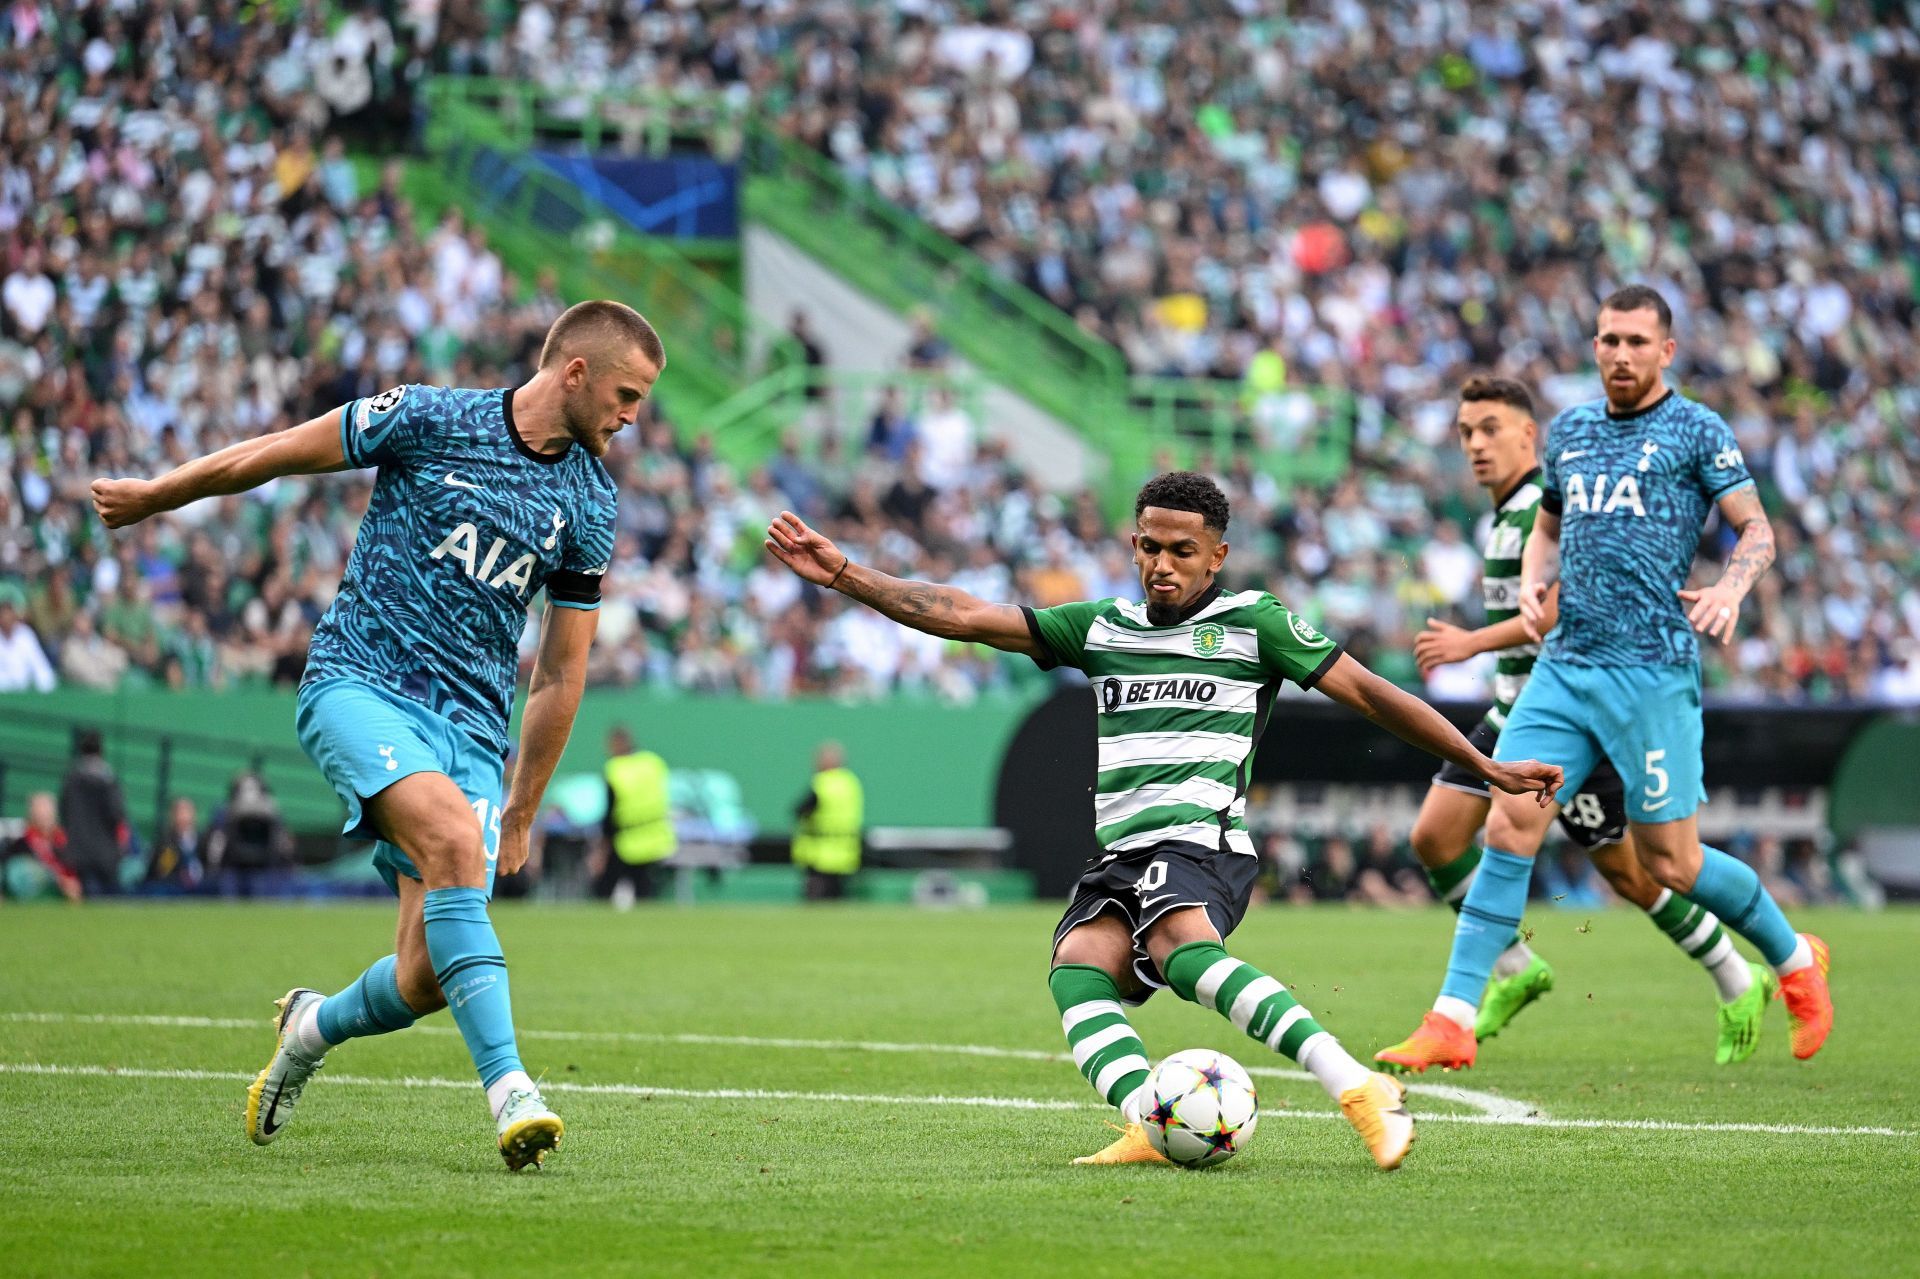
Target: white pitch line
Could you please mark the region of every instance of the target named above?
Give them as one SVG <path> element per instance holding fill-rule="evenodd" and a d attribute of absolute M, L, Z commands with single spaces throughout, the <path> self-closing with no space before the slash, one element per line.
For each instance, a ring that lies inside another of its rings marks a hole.
<path fill-rule="evenodd" d="M 893 1105 L 922 1105 L 1046 1111 L 1093 1111 L 1107 1108 L 1092 1102 L 995 1096 L 866 1094 L 752 1089 L 689 1089 L 637 1084 L 584 1084 L 550 1080 L 543 1083 L 543 1091 L 628 1097 L 709 1100 L 766 1100 Z M 1420 1121 L 1539 1128 L 1731 1133 L 1798 1136 L 1851 1136 L 1920 1137 L 1920 1132 L 1884 1127 L 1855 1127 L 1637 1120 L 1514 1118 L 1480 1114 L 1422 1114 Z M 226 1083 L 249 1083 L 255 1077 L 249 1073 L 179 1069 L 116 1068 L 100 1064 L 0 1063 L 0 1074 Z M 475 1080 L 411 1076 L 383 1077 L 341 1074 L 320 1077 L 316 1086 L 392 1087 L 476 1091 Z M 1262 1118 L 1329 1120 L 1342 1118 L 1335 1112 L 1263 1108 Z"/>
<path fill-rule="evenodd" d="M 814 1051 L 850 1051 L 918 1055 L 947 1055 L 1057 1063 L 1073 1061 L 1067 1053 L 982 1045 L 935 1043 L 907 1043 L 704 1034 L 521 1029 L 517 1036 L 529 1040 L 727 1047 Z M 84 1014 L 49 1012 L 0 1013 L 0 1019 L 41 1023 L 69 1023 L 205 1029 L 260 1030 L 267 1020 L 170 1015 Z M 1509 1123 L 1548 1118 L 1543 1109 L 1531 1103 L 1451 1084 L 1405 1082 L 1409 1093 L 1457 1104 Z M 1318 1082 L 1309 1072 L 1256 1065 L 1247 1071 L 1255 1077 Z M 416 1024 L 413 1032 L 449 1036 L 459 1034 L 455 1027 Z"/>

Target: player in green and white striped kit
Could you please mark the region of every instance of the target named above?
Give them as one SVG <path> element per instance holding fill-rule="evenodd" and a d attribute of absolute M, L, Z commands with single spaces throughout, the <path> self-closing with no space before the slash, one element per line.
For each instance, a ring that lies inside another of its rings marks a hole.
<path fill-rule="evenodd" d="M 1477 375 L 1463 386 L 1455 425 L 1476 480 L 1494 501 L 1495 515 L 1484 550 L 1483 594 L 1486 625 L 1472 632 L 1432 618 L 1414 646 L 1421 673 L 1486 652 L 1495 652 L 1494 703 L 1468 739 L 1490 754 L 1510 709 L 1531 673 L 1540 645 L 1529 641 L 1517 607 L 1522 552 L 1541 499 L 1533 400 L 1524 386 L 1509 379 Z M 1568 838 L 1583 848 L 1618 895 L 1643 909 L 1664 934 L 1707 969 L 1719 992 L 1717 1062 L 1744 1061 L 1756 1048 L 1764 1013 L 1777 983 L 1771 970 L 1742 958 L 1714 914 L 1658 885 L 1642 868 L 1631 844 L 1621 778 L 1603 759 L 1578 794 L 1565 803 L 1558 819 Z M 1485 781 L 1449 765 L 1437 772 L 1410 837 L 1437 896 L 1458 912 L 1482 857 L 1476 841 L 1492 802 Z M 1478 1040 L 1495 1035 L 1525 1006 L 1553 987 L 1553 971 L 1518 934 L 1496 962 L 1473 1029 Z M 1553 626 L 1556 597 L 1549 596 L 1546 628 Z"/>
<path fill-rule="evenodd" d="M 1245 824 L 1245 792 L 1251 757 L 1283 679 L 1319 690 L 1400 736 L 1511 793 L 1549 795 L 1560 786 L 1560 769 L 1530 761 L 1506 765 L 1490 760 L 1429 706 L 1375 676 L 1265 591 L 1223 593 L 1215 578 L 1227 555 L 1228 502 L 1206 477 L 1184 472 L 1156 477 L 1137 496 L 1132 543 L 1145 603 L 1112 599 L 1039 610 L 984 602 L 952 587 L 898 580 L 851 562 L 830 541 L 785 512 L 768 529 L 767 549 L 806 580 L 839 591 L 914 629 L 1027 655 L 1044 667 L 1069 664 L 1085 671 L 1092 682 L 1101 731 L 1094 821 L 1105 854 L 1087 870 L 1055 936 L 1050 985 L 1075 1062 L 1087 1080 L 1129 1120 L 1121 1138 L 1082 1164 L 1158 1161 L 1139 1124 L 1138 1101 L 1150 1064 L 1123 1008 L 1164 987 L 1215 1010 L 1261 1044 L 1301 1063 L 1337 1101 L 1381 1168 L 1398 1167 L 1414 1136 L 1397 1082 L 1358 1063 L 1277 980 L 1227 953 L 1222 944 L 1245 912 L 1259 863 Z"/>

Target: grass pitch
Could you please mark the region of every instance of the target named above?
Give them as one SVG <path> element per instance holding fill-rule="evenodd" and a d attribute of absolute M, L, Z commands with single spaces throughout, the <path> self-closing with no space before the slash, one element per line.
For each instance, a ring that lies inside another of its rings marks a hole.
<path fill-rule="evenodd" d="M 1637 915 L 1536 913 L 1534 946 L 1557 966 L 1559 987 L 1483 1050 L 1466 1099 L 1419 1092 L 1420 1140 L 1400 1173 L 1380 1174 L 1317 1087 L 1300 1076 L 1258 1074 L 1264 1118 L 1251 1150 L 1214 1171 L 1069 1166 L 1109 1136 L 1089 1090 L 1067 1061 L 1043 978 L 1051 908 L 949 914 L 850 907 L 812 910 L 498 909 L 525 1055 L 569 1129 L 543 1173 L 507 1175 L 461 1043 L 444 1012 L 408 1032 L 338 1049 L 276 1146 L 256 1150 L 242 1135 L 245 1082 L 270 1053 L 269 1002 L 295 983 L 336 990 L 383 950 L 393 923 L 386 909 L 207 905 L 6 910 L 0 918 L 0 1143 L 9 1174 L 0 1223 L 8 1274 L 429 1275 L 1227 1273 L 1920 1274 L 1920 1088 L 1898 1067 L 1919 1014 L 1920 914 L 1800 913 L 1834 945 L 1837 1031 L 1815 1063 L 1793 1062 L 1778 1004 L 1754 1061 L 1714 1068 L 1712 984 Z M 1358 1056 L 1403 1036 L 1431 998 L 1446 955 L 1449 915 L 1265 908 L 1252 913 L 1232 949 L 1285 981 Z M 1214 1045 L 1254 1068 L 1288 1068 L 1214 1016 L 1163 993 L 1135 1018 L 1152 1053 Z"/>

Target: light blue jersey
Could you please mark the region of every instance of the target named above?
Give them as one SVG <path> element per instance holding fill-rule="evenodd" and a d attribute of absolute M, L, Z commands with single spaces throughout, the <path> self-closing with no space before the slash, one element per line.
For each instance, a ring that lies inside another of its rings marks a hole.
<path fill-rule="evenodd" d="M 579 445 L 545 456 L 526 446 L 512 423 L 510 390 L 447 389 L 406 385 L 348 404 L 342 414 L 342 444 L 350 465 L 380 468 L 338 595 L 315 630 L 302 688 L 337 678 L 355 679 L 418 704 L 504 757 L 522 633 L 531 599 L 543 587 L 556 607 L 598 608 L 600 582 L 613 548 L 617 490 L 601 462 Z"/>
<path fill-rule="evenodd" d="M 1652 406 L 1627 415 L 1612 415 L 1604 398 L 1560 412 L 1549 426 L 1542 475 L 1542 509 L 1562 517 L 1559 622 L 1545 646 L 1545 658 L 1581 665 L 1616 666 L 1696 664 L 1697 643 L 1677 591 L 1685 584 L 1707 515 L 1721 495 L 1753 481 L 1731 430 L 1717 412 L 1670 391 Z"/>

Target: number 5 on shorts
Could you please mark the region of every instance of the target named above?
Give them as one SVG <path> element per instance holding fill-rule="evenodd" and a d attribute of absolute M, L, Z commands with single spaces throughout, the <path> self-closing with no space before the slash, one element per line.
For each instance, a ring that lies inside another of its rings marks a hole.
<path fill-rule="evenodd" d="M 1644 796 L 1648 802 L 1643 806 L 1649 811 L 1658 810 L 1671 800 L 1668 794 L 1670 783 L 1670 773 L 1659 765 L 1667 753 L 1665 749 L 1647 751 L 1645 762 L 1646 783 L 1644 789 Z"/>

